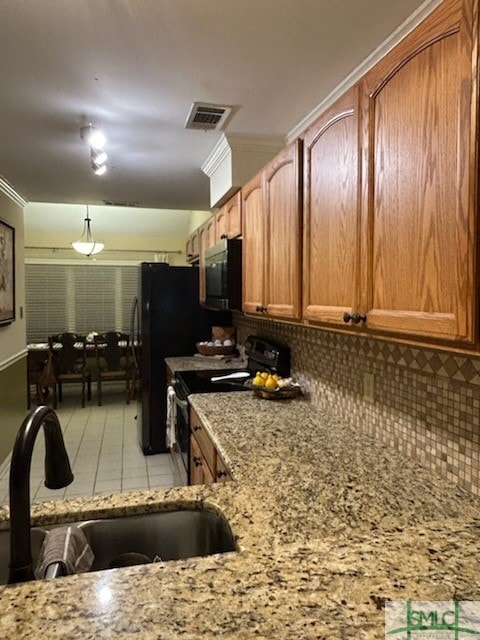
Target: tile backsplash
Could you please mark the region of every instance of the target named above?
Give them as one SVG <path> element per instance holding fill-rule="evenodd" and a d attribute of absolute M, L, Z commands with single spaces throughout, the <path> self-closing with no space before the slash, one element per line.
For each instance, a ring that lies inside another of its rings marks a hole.
<path fill-rule="evenodd" d="M 286 344 L 291 348 L 292 374 L 307 390 L 310 401 L 319 408 L 328 407 L 353 426 L 369 433 L 387 446 L 393 447 L 460 485 L 475 494 L 480 496 L 480 357 L 459 355 L 368 338 L 325 331 L 314 328 L 254 318 L 235 311 L 234 316 L 238 342 L 242 345 L 249 334 L 261 335 Z M 364 377 L 366 373 L 374 375 L 374 402 L 364 399 Z"/>

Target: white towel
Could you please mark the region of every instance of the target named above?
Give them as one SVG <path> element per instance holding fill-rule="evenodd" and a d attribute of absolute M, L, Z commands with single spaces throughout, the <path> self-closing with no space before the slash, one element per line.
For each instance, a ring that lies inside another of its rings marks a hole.
<path fill-rule="evenodd" d="M 170 384 L 167 389 L 167 413 L 166 436 L 166 445 L 168 448 L 172 448 L 176 441 L 176 432 L 175 428 L 176 422 L 176 414 L 175 391 L 173 387 Z"/>
<path fill-rule="evenodd" d="M 64 527 L 58 527 L 48 531 L 42 545 L 39 558 L 35 570 L 35 576 L 38 580 L 44 578 L 49 565 L 53 563 L 63 563 L 66 575 L 70 575 L 88 571 L 91 567 L 95 557 L 91 548 L 82 530 L 75 526 L 66 526 Z"/>

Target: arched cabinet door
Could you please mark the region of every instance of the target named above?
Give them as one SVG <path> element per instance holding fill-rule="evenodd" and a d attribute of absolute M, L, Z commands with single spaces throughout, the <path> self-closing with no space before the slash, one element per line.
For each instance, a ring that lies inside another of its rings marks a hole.
<path fill-rule="evenodd" d="M 473 13 L 477 9 L 474 0 L 446 0 L 368 73 L 363 82 L 364 129 L 362 146 L 364 151 L 363 221 L 364 268 L 362 310 L 367 316 L 369 330 L 420 336 L 450 341 L 473 342 L 475 338 L 475 210 L 477 114 L 477 60 Z"/>
<path fill-rule="evenodd" d="M 341 97 L 304 133 L 304 227 L 303 288 L 303 318 L 312 323 L 324 323 L 345 326 L 344 318 L 345 314 L 353 315 L 359 309 L 360 221 L 359 196 L 360 191 L 359 146 L 358 87 L 354 87 Z"/>
<path fill-rule="evenodd" d="M 247 313 L 260 313 L 265 304 L 264 292 L 265 254 L 265 215 L 263 201 L 261 174 L 258 174 L 247 183 L 242 189 L 242 209 L 243 215 L 242 248 L 242 267 L 243 311 Z"/>
<path fill-rule="evenodd" d="M 266 217 L 266 228 L 265 249 L 267 260 L 265 267 L 266 287 L 266 299 L 267 315 L 288 319 L 299 319 L 301 315 L 302 208 L 301 186 L 302 182 L 301 168 L 302 164 L 302 142 L 298 139 L 277 155 L 263 170 L 263 186 Z"/>

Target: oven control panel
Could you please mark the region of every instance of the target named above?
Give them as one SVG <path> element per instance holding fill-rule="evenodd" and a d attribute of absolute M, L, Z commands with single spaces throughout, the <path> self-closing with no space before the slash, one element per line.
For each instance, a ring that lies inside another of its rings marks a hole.
<path fill-rule="evenodd" d="M 290 350 L 288 346 L 282 345 L 257 336 L 249 336 L 245 342 L 245 352 L 248 357 L 248 367 L 252 372 L 256 369 L 266 369 L 277 372 L 282 377 L 290 377 Z"/>

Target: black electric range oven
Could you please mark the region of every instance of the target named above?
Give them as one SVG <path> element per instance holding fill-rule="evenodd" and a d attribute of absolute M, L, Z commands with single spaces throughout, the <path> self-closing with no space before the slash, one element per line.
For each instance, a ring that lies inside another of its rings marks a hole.
<path fill-rule="evenodd" d="M 192 394 L 205 393 L 242 392 L 250 390 L 244 385 L 245 381 L 254 376 L 257 370 L 274 372 L 283 377 L 288 377 L 290 373 L 290 348 L 256 336 L 248 336 L 245 345 L 245 352 L 248 357 L 246 368 L 219 370 L 211 369 L 182 371 L 175 374 L 175 378 L 171 382 L 174 392 L 173 398 L 176 406 L 175 425 L 175 437 L 170 449 L 175 466 L 177 484 L 184 485 L 189 484 L 190 471 L 189 467 L 190 451 L 190 425 L 188 397 Z M 223 378 L 233 374 L 244 374 L 243 377 L 234 377 L 229 380 L 214 381 L 218 377 Z"/>

